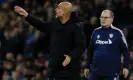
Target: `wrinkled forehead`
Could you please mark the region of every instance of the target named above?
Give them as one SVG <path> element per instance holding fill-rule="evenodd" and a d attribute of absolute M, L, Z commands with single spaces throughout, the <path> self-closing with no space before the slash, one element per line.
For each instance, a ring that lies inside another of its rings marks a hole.
<path fill-rule="evenodd" d="M 111 17 L 110 12 L 111 11 L 105 10 L 107 11 L 103 11 L 101 14 L 101 16 L 106 17 Z"/>

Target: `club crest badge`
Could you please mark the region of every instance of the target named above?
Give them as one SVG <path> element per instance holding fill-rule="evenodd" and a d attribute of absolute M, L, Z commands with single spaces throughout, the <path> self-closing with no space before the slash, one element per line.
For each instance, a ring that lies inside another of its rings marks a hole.
<path fill-rule="evenodd" d="M 109 34 L 109 37 L 112 38 L 113 38 L 113 34 Z"/>
<path fill-rule="evenodd" d="M 97 35 L 97 39 L 101 38 L 100 37 L 100 35 Z"/>

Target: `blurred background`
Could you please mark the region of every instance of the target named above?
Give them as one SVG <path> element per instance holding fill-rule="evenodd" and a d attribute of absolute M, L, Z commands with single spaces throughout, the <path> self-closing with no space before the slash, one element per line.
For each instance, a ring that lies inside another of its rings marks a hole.
<path fill-rule="evenodd" d="M 48 59 L 49 57 L 49 45 L 50 39 L 49 34 L 43 33 L 42 33 L 26 22 L 22 16 L 20 16 L 14 12 L 14 5 L 17 5 L 22 7 L 28 11 L 30 13 L 42 20 L 52 20 L 54 17 L 54 11 L 57 5 L 60 1 L 67 1 L 65 0 L 0 0 L 0 76 L 1 80 L 47 80 Z M 100 26 L 99 22 L 99 18 L 103 9 L 110 9 L 114 12 L 115 16 L 115 19 L 113 25 L 123 30 L 125 36 L 127 40 L 129 46 L 130 56 L 131 57 L 130 70 L 129 80 L 133 80 L 133 0 L 67 0 L 70 1 L 73 5 L 73 10 L 77 12 L 80 18 L 84 23 L 85 24 L 84 29 L 84 31 L 86 35 L 86 40 L 87 44 L 86 47 L 88 46 L 91 34 L 94 29 Z M 81 68 L 82 66 L 81 73 L 81 80 L 85 80 L 83 78 L 83 72 L 84 66 L 86 62 L 86 51 L 85 51 L 82 56 L 82 61 Z"/>

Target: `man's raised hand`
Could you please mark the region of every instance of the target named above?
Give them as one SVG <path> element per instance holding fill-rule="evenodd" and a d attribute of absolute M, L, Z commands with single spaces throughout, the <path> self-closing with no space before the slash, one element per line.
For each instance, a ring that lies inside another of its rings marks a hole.
<path fill-rule="evenodd" d="M 14 8 L 15 12 L 25 17 L 29 16 L 28 15 L 28 13 L 26 12 L 27 11 L 22 8 L 18 6 L 15 6 Z"/>

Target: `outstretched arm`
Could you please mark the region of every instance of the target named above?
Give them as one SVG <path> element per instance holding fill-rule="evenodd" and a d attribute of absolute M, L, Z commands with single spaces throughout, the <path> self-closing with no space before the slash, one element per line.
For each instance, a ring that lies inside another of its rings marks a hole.
<path fill-rule="evenodd" d="M 44 32 L 48 31 L 48 33 L 51 29 L 51 22 L 49 21 L 44 22 L 42 21 L 30 14 L 27 13 L 29 12 L 27 12 L 22 8 L 18 6 L 16 6 L 14 7 L 15 11 L 16 12 L 22 16 L 24 16 L 26 21 L 30 23 L 31 25 L 35 27 L 40 31 Z"/>

